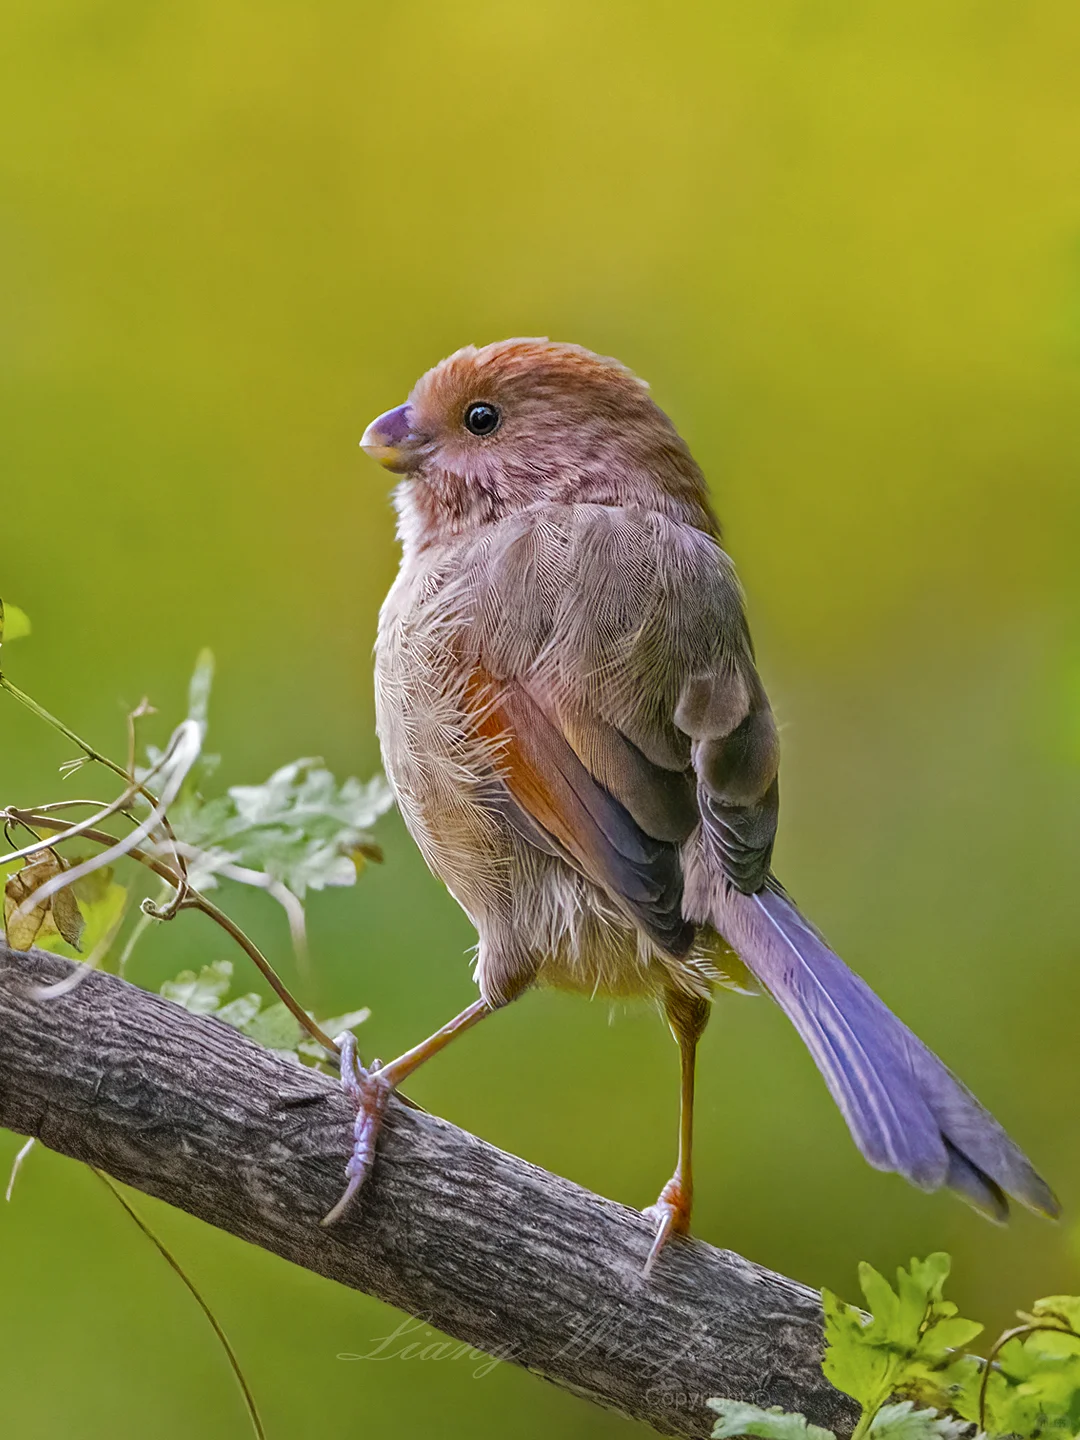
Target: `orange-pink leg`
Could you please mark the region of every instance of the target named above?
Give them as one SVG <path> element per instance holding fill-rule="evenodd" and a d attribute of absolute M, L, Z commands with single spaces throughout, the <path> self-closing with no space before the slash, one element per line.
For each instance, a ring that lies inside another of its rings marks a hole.
<path fill-rule="evenodd" d="M 374 1160 L 376 1142 L 384 1117 L 390 1093 L 427 1060 L 443 1049 L 456 1037 L 471 1028 L 493 1010 L 485 1000 L 477 1000 L 439 1030 L 385 1066 L 376 1060 L 366 1069 L 357 1059 L 355 1037 L 349 1032 L 338 1038 L 342 1086 L 357 1108 L 352 1153 L 346 1167 L 347 1186 L 339 1201 L 323 1219 L 322 1224 L 329 1225 L 341 1218 L 368 1177 Z"/>
<path fill-rule="evenodd" d="M 671 991 L 665 998 L 665 1008 L 670 1028 L 680 1048 L 681 1086 L 679 1143 L 676 1169 L 657 1200 L 645 1213 L 657 1220 L 656 1234 L 644 1267 L 644 1274 L 649 1274 L 671 1235 L 688 1233 L 691 1218 L 693 1195 L 692 1152 L 696 1049 L 710 1013 L 709 1001 Z"/>

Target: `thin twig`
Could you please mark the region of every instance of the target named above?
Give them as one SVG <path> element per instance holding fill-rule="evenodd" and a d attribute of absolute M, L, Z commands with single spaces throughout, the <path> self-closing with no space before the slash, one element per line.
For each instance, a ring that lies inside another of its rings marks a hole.
<path fill-rule="evenodd" d="M 172 763 L 159 799 L 148 817 L 129 834 L 114 842 L 105 852 L 59 873 L 38 886 L 16 909 L 15 917 L 28 915 L 34 908 L 41 906 L 56 893 L 131 851 L 159 825 L 168 807 L 176 797 L 184 778 L 197 758 L 201 745 L 201 735 L 194 722 L 184 721 L 176 729 L 160 765 L 164 766 L 169 759 Z M 77 831 L 81 827 L 70 827 Z"/>
<path fill-rule="evenodd" d="M 16 1180 L 24 1162 L 37 1142 L 35 1138 L 31 1137 L 24 1144 L 17 1153 L 13 1161 L 5 1193 L 5 1202 L 11 1201 Z"/>
<path fill-rule="evenodd" d="M 60 801 L 50 802 L 25 808 L 34 810 L 41 813 L 46 813 L 75 808 L 83 808 L 100 809 L 106 807 L 110 802 L 100 800 L 78 799 L 65 799 Z"/>
<path fill-rule="evenodd" d="M 153 917 L 144 910 L 140 910 L 140 914 L 127 939 L 116 964 L 116 973 L 123 977 L 126 973 L 126 968 L 137 943 L 154 922 Z M 162 900 L 166 899 L 171 887 L 163 886 L 161 892 Z"/>
<path fill-rule="evenodd" d="M 196 1286 L 162 1241 L 126 1199 L 119 1188 L 105 1172 L 95 1167 L 89 1167 L 108 1189 L 140 1230 L 150 1241 L 184 1284 L 206 1317 L 224 1351 L 242 1394 L 253 1430 L 258 1440 L 267 1440 L 253 1394 L 245 1378 L 234 1350 L 225 1332 Z"/>
<path fill-rule="evenodd" d="M 128 741 L 128 762 L 127 771 L 130 777 L 134 777 L 136 760 L 137 726 L 136 722 L 141 718 L 157 713 L 155 709 L 150 703 L 148 697 L 144 696 L 136 707 L 128 713 L 127 719 Z"/>
<path fill-rule="evenodd" d="M 163 814 L 161 827 L 169 841 L 182 882 L 175 892 L 172 900 L 161 907 L 154 907 L 151 918 L 163 921 L 171 920 L 178 913 L 189 890 L 187 863 L 180 850 L 176 835 L 167 814 Z M 137 721 L 147 715 L 157 714 L 156 710 L 145 696 L 127 717 L 129 738 L 128 755 L 128 770 L 133 781 L 135 776 Z M 200 724 L 200 736 L 205 736 L 205 726 Z"/>
<path fill-rule="evenodd" d="M 60 835 L 38 840 L 22 848 L 0 856 L 0 865 L 6 865 L 31 856 L 35 853 L 56 843 L 57 839 L 65 840 L 75 838 L 115 814 L 124 812 L 141 789 L 137 782 L 131 781 L 123 793 L 113 801 L 104 803 L 96 813 L 64 829 Z M 155 774 L 168 762 L 170 752 L 166 751 L 150 773 Z M 61 806 L 81 805 L 86 802 L 60 802 Z M 43 811 L 58 809 L 59 805 L 41 807 Z M 30 900 L 37 896 L 36 890 Z"/>
<path fill-rule="evenodd" d="M 979 1419 L 978 1423 L 980 1432 L 986 1433 L 986 1413 L 988 1385 L 994 1363 L 1001 1350 L 1011 1341 L 1037 1332 L 1052 1331 L 1062 1334 L 1077 1335 L 1070 1327 L 1059 1323 L 1041 1322 L 1029 1322 L 1005 1332 L 996 1340 L 985 1360 L 979 1391 L 978 1411 Z"/>
<path fill-rule="evenodd" d="M 98 751 L 61 721 L 11 682 L 4 674 L 0 671 L 0 688 L 5 690 L 33 713 L 62 734 L 80 749 L 87 759 L 101 764 L 126 781 L 130 778 L 119 765 Z"/>
<path fill-rule="evenodd" d="M 264 872 L 229 862 L 223 862 L 215 865 L 215 874 L 240 884 L 263 890 L 279 903 L 285 911 L 295 955 L 301 969 L 306 971 L 310 964 L 303 903 L 285 884 Z M 179 852 L 188 859 L 198 859 L 200 852 L 197 847 L 180 843 Z"/>
<path fill-rule="evenodd" d="M 198 891 L 190 889 L 183 907 L 201 911 L 226 931 L 251 959 L 275 993 L 306 1032 L 332 1056 L 336 1056 L 338 1048 L 292 995 L 273 967 L 252 940 L 222 911 Z M 128 856 L 149 869 L 175 888 L 181 883 L 177 872 L 158 858 L 135 846 L 127 852 Z M 65 824 L 48 815 L 9 807 L 6 813 L 11 819 L 28 827 L 38 826 L 55 831 L 66 829 Z M 115 845 L 117 838 L 107 832 L 87 829 L 81 832 L 83 838 L 107 847 Z"/>
<path fill-rule="evenodd" d="M 277 976 L 256 946 L 235 922 L 199 892 L 192 891 L 184 906 L 199 910 L 213 920 L 226 931 L 254 962 L 270 983 L 280 998 L 304 1029 L 333 1056 L 338 1055 L 338 1046 L 301 1007 Z"/>
<path fill-rule="evenodd" d="M 66 824 L 43 812 L 10 806 L 3 813 L 11 820 L 30 829 L 38 827 L 52 831 L 56 840 L 55 832 L 67 829 Z M 128 852 L 128 856 L 150 869 L 174 887 L 179 876 L 169 866 L 144 850 L 137 847 Z M 112 847 L 118 838 L 109 832 L 93 828 L 81 832 L 82 837 L 105 847 Z M 59 836 L 60 842 L 65 837 Z"/>
<path fill-rule="evenodd" d="M 128 717 L 130 739 L 128 771 L 97 750 L 69 727 L 13 683 L 0 670 L 0 687 L 77 746 L 87 759 L 101 764 L 131 785 L 153 807 L 157 806 L 158 798 L 146 785 L 147 776 L 141 781 L 136 781 L 134 771 L 134 721 L 145 713 L 154 713 L 144 699 Z M 188 889 L 186 864 L 177 854 L 177 868 L 182 879 L 177 889 L 178 900 L 172 909 L 167 908 L 154 918 L 170 920 L 180 907 Z M 167 837 L 176 845 L 176 838 L 167 816 L 162 816 L 161 825 Z M 203 729 L 200 725 L 200 738 Z"/>
<path fill-rule="evenodd" d="M 254 942 L 220 910 L 190 887 L 186 861 L 165 812 L 174 795 L 170 795 L 164 805 L 144 782 L 135 782 L 133 757 L 130 775 L 15 685 L 0 671 L 0 687 L 77 746 L 88 759 L 102 764 L 142 795 L 152 807 L 151 819 L 136 828 L 135 835 L 121 841 L 83 822 L 75 828 L 58 825 L 42 812 L 25 812 L 10 808 L 5 814 L 28 828 L 35 823 L 54 832 L 69 830 L 106 847 L 106 856 L 96 857 L 94 867 L 106 862 L 107 856 L 125 853 L 150 868 L 174 888 L 174 899 L 161 908 L 152 905 L 145 912 L 155 919 L 170 920 L 183 908 L 198 908 L 223 927 L 243 949 L 302 1028 L 332 1056 L 337 1055 L 337 1047 L 296 1000 Z M 160 824 L 170 842 L 176 864 L 175 870 L 138 848 L 137 839 Z M 81 866 L 33 892 L 38 904 L 85 872 Z M 197 758 L 205 725 L 195 720 L 182 723 L 156 769 L 164 764 L 182 732 L 191 726 L 198 730 Z M 129 753 L 134 756 L 134 723 L 143 711 L 144 701 L 129 716 Z M 295 942 L 295 932 L 290 914 L 290 928 Z"/>
<path fill-rule="evenodd" d="M 68 993 L 84 981 L 87 976 L 99 968 L 108 954 L 124 923 L 130 906 L 130 896 L 126 894 L 119 913 L 86 959 L 79 961 L 69 976 L 49 986 L 39 987 L 35 992 L 37 998 L 44 1001 L 54 1000 Z"/>

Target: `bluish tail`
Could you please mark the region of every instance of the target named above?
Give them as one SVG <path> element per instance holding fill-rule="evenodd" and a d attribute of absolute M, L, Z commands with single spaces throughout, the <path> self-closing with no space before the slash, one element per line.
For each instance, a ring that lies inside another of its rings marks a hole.
<path fill-rule="evenodd" d="M 924 1191 L 950 1187 L 991 1218 L 1002 1222 L 1008 1215 L 1007 1194 L 1040 1213 L 1056 1217 L 1060 1208 L 1053 1193 L 995 1119 L 937 1057 L 883 1004 L 866 983 L 849 969 L 778 888 L 747 895 L 725 886 L 713 922 L 792 1021 L 811 1053 L 860 1150 L 874 1168 L 898 1172 Z"/>

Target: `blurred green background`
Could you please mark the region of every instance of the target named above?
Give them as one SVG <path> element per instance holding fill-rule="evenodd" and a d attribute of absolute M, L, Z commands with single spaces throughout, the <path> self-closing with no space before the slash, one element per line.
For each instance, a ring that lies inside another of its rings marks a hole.
<path fill-rule="evenodd" d="M 954 1298 L 996 1327 L 1035 1295 L 1080 1289 L 1077 821 L 1080 803 L 1080 13 L 1072 0 L 856 4 L 851 0 L 442 4 L 267 0 L 7 0 L 0 28 L 0 592 L 30 612 L 35 634 L 4 653 L 11 677 L 97 742 L 121 752 L 125 708 L 149 693 L 168 733 L 200 645 L 220 662 L 210 733 L 225 783 L 255 782 L 294 756 L 320 753 L 340 775 L 375 770 L 370 656 L 378 606 L 398 564 L 386 477 L 356 449 L 363 426 L 450 349 L 515 334 L 546 334 L 617 355 L 649 379 L 707 470 L 740 572 L 787 752 L 778 871 L 843 953 L 997 1112 L 1060 1191 L 1068 1217 L 1058 1228 L 1023 1215 L 999 1232 L 949 1197 L 926 1197 L 863 1164 L 792 1029 L 765 1000 L 725 999 L 705 1039 L 701 1065 L 698 1234 L 814 1284 L 853 1294 L 859 1258 L 886 1267 L 939 1247 L 955 1254 Z M 10 1435 L 237 1437 L 248 1431 L 229 1373 L 192 1300 L 87 1171 L 39 1151 L 0 1216 L 0 1412 Z M 395 1313 L 142 1200 L 220 1314 L 276 1437 L 391 1427 L 396 1435 L 618 1436 L 633 1428 L 504 1365 L 479 1380 L 463 1362 L 347 1362 L 397 1325 Z M 653 1013 L 543 994 L 526 998 L 424 1071 L 410 1088 L 421 1102 L 503 1146 L 633 1206 L 652 1201 L 674 1158 L 676 1051 Z M 468 926 L 391 817 L 380 826 L 388 863 L 311 905 L 317 973 L 305 996 L 322 1014 L 370 1004 L 365 1048 L 388 1058 L 472 999 Z M 66 746 L 0 696 L 0 799 L 52 799 Z M 135 977 L 154 986 L 187 961 L 228 957 L 227 941 L 190 915 L 144 948 Z M 229 903 L 292 975 L 280 914 L 246 893 Z M 0 1171 L 20 1142 L 1 1136 Z"/>

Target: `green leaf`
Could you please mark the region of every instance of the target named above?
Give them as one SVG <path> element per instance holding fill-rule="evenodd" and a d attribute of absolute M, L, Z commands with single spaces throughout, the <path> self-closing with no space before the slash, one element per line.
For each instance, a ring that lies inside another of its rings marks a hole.
<path fill-rule="evenodd" d="M 246 1035 L 261 1045 L 277 1051 L 296 1052 L 303 1033 L 299 1023 L 285 1005 L 280 1001 L 266 1007 L 240 1027 Z"/>
<path fill-rule="evenodd" d="M 872 1409 L 890 1394 L 888 1383 L 894 1359 L 890 1350 L 875 1343 L 873 1322 L 864 1318 L 858 1309 L 844 1302 L 827 1290 L 822 1290 L 822 1299 L 824 1308 L 826 1349 L 823 1364 L 823 1372 L 833 1385 L 856 1400 L 866 1409 Z"/>
<path fill-rule="evenodd" d="M 911 1400 L 881 1407 L 874 1416 L 867 1433 L 877 1440 L 956 1440 L 969 1429 L 967 1422 L 940 1415 L 936 1409 L 915 1409 Z"/>
<path fill-rule="evenodd" d="M 321 1030 L 333 1040 L 346 1031 L 353 1031 L 370 1017 L 371 1011 L 367 1006 L 358 1010 L 334 1017 L 317 1021 Z M 297 1047 L 298 1053 L 308 1058 L 318 1061 L 324 1061 L 327 1057 L 326 1052 L 320 1043 L 312 1037 L 304 1035 Z"/>
<path fill-rule="evenodd" d="M 867 1414 L 875 1413 L 896 1392 L 924 1395 L 928 1389 L 939 1392 L 945 1379 L 942 1374 L 955 1360 L 955 1352 L 981 1332 L 982 1326 L 959 1316 L 955 1305 L 943 1299 L 943 1287 L 950 1270 L 950 1257 L 940 1251 L 923 1260 L 913 1259 L 909 1269 L 898 1268 L 895 1291 L 869 1264 L 860 1265 L 860 1284 L 872 1314 L 868 1316 L 824 1291 L 826 1352 L 823 1369 L 830 1382 L 860 1402 Z"/>
<path fill-rule="evenodd" d="M 710 1398 L 706 1404 L 720 1416 L 711 1432 L 715 1440 L 728 1440 L 728 1437 L 755 1436 L 768 1440 L 835 1440 L 834 1432 L 808 1423 L 802 1414 L 785 1412 L 778 1407 L 763 1409 L 753 1405 L 728 1399 Z"/>
<path fill-rule="evenodd" d="M 0 646 L 5 642 L 23 638 L 31 633 L 31 623 L 26 613 L 16 606 L 0 599 Z"/>
<path fill-rule="evenodd" d="M 303 759 L 277 770 L 263 785 L 231 787 L 227 795 L 206 802 L 196 795 L 183 797 L 169 814 L 179 839 L 203 852 L 192 864 L 192 883 L 199 889 L 208 888 L 223 867 L 232 865 L 264 873 L 302 899 L 308 890 L 354 883 L 358 860 L 379 854 L 367 828 L 391 805 L 392 796 L 381 776 L 365 784 L 352 777 L 339 783 L 318 759 Z"/>
<path fill-rule="evenodd" d="M 258 1016 L 263 1004 L 262 997 L 255 993 L 250 993 L 243 996 L 238 997 L 224 1005 L 214 1013 L 218 1019 L 242 1031 Z"/>
<path fill-rule="evenodd" d="M 950 1263 L 947 1255 L 939 1252 L 898 1271 L 895 1289 L 869 1265 L 860 1266 L 861 1287 L 872 1314 L 868 1316 L 824 1291 L 826 1327 L 825 1376 L 860 1402 L 864 1413 L 855 1434 L 876 1440 L 957 1440 L 964 1424 L 940 1413 L 944 1409 L 978 1424 L 986 1362 L 961 1351 L 983 1328 L 958 1315 L 956 1306 L 942 1297 Z M 991 1436 L 1017 1435 L 1032 1440 L 1051 1434 L 1080 1438 L 1080 1333 L 1080 1297 L 1061 1295 L 1037 1300 L 1027 1321 L 1054 1327 L 1016 1335 L 1002 1347 L 986 1381 L 986 1427 Z M 911 1399 L 887 1405 L 897 1393 L 932 1401 L 937 1408 L 916 1410 Z"/>
<path fill-rule="evenodd" d="M 1080 1297 L 1061 1295 L 1037 1299 L 1032 1308 L 1032 1315 L 1039 1320 L 1058 1320 L 1080 1336 Z"/>
<path fill-rule="evenodd" d="M 317 1061 L 327 1058 L 322 1046 L 308 1036 L 286 1005 L 280 1001 L 266 1003 L 258 994 L 249 993 L 224 1002 L 232 981 L 233 967 L 230 961 L 218 961 L 202 968 L 199 972 L 185 971 L 161 986 L 160 994 L 195 1014 L 209 1015 L 237 1029 L 259 1044 L 283 1054 L 290 1054 Z M 332 1037 L 363 1023 L 369 1016 L 370 1011 L 365 1008 L 318 1023 Z"/>
<path fill-rule="evenodd" d="M 1032 1436 L 1048 1431 L 1073 1436 L 1080 1434 L 1080 1338 L 1066 1331 L 1037 1332 L 1015 1338 L 1001 1348 L 987 1385 L 987 1427 L 989 1434 Z M 978 1418 L 977 1392 L 968 1391 L 955 1408 L 973 1420 Z M 1050 1297 L 1056 1301 L 1068 1301 L 1075 1297 Z"/>
<path fill-rule="evenodd" d="M 160 994 L 194 1014 L 214 1014 L 218 1012 L 232 980 L 233 966 L 230 961 L 220 960 L 203 967 L 199 972 L 185 971 L 161 985 Z"/>
<path fill-rule="evenodd" d="M 118 924 L 128 901 L 128 887 L 111 880 L 98 890 L 94 899 L 90 901 L 84 899 L 82 893 L 82 882 L 77 882 L 73 889 L 79 901 L 85 923 L 85 928 L 80 941 L 83 952 L 90 955 Z"/>

